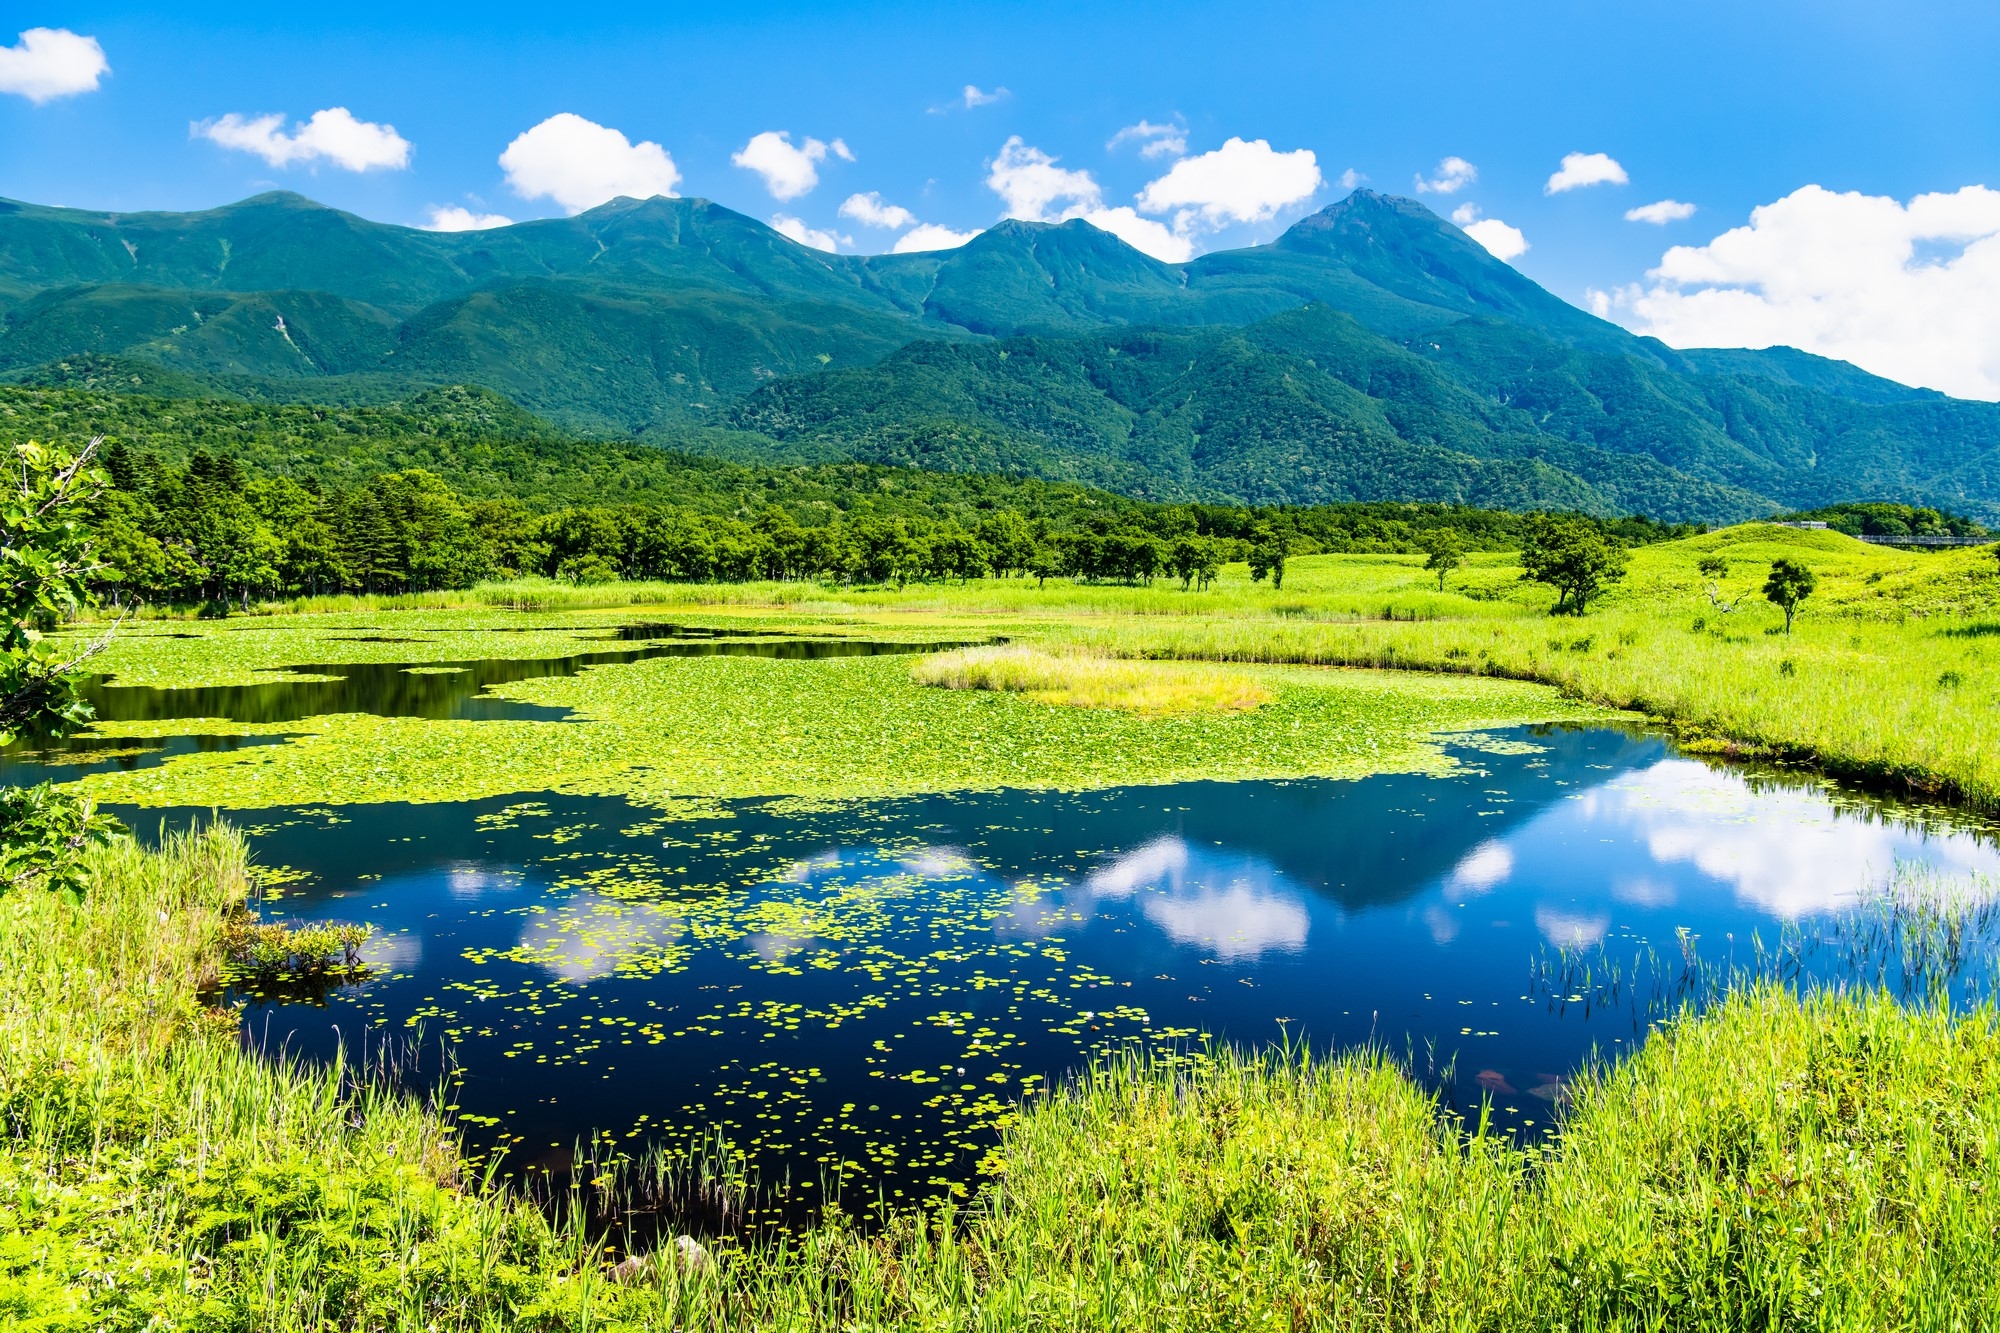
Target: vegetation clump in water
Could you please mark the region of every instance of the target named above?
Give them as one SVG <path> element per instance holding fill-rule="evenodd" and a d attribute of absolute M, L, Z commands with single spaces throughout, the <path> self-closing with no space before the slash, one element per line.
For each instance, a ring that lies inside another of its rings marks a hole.
<path fill-rule="evenodd" d="M 1200 664 L 1133 662 L 1077 652 L 1054 654 L 1020 644 L 964 649 L 921 659 L 912 669 L 913 678 L 923 685 L 1019 693 L 1041 702 L 1087 708 L 1116 709 L 1142 715 L 1244 712 L 1272 701 L 1269 687 L 1244 672 Z"/>
<path fill-rule="evenodd" d="M 258 989 L 287 984 L 335 982 L 360 979 L 368 975 L 360 950 L 373 931 L 365 924 L 338 922 L 293 923 L 257 920 L 241 913 L 230 917 L 223 931 L 223 946 L 229 964 L 224 973 L 230 981 Z"/>

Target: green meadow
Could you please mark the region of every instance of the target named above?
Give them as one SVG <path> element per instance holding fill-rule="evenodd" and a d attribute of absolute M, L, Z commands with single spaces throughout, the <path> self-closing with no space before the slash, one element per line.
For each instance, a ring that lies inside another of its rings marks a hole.
<path fill-rule="evenodd" d="M 101 664 L 119 683 L 167 687 L 275 682 L 299 664 L 557 657 L 621 646 L 604 638 L 632 620 L 912 642 L 1011 642 L 1066 656 L 1229 664 L 1261 706 L 1157 715 L 1056 704 L 1012 691 L 946 690 L 917 683 L 903 658 L 776 662 L 747 658 L 657 659 L 495 687 L 507 699 L 571 709 L 582 725 L 423 721 L 351 714 L 272 724 L 185 721 L 104 725 L 103 734 L 281 733 L 284 745 L 173 759 L 161 768 L 90 779 L 93 793 L 116 802 L 242 807 L 321 799 L 365 801 L 551 788 L 662 799 L 822 792 L 846 797 L 993 785 L 1074 787 L 1217 776 L 1355 775 L 1429 763 L 1429 736 L 1490 725 L 1629 711 L 1672 729 L 1687 749 L 1779 759 L 1900 792 L 2000 810 L 2000 565 L 1986 548 L 1929 553 L 1871 546 L 1836 533 L 1753 524 L 1632 551 L 1630 573 L 1582 617 L 1550 616 L 1551 590 L 1522 582 L 1509 554 L 1472 555 L 1441 592 L 1419 556 L 1314 556 L 1292 560 L 1281 589 L 1229 567 L 1209 591 L 1013 578 L 871 590 L 806 583 L 714 585 L 509 583 L 414 597 L 291 603 L 220 621 L 141 619 L 117 637 Z M 1820 577 L 1791 634 L 1759 590 L 1773 559 L 1800 558 Z M 1704 575 L 1703 559 L 1721 558 L 1727 572 Z"/>
<path fill-rule="evenodd" d="M 0 896 L 0 1322 L 31 1329 L 786 1329 L 1977 1330 L 2000 1305 L 2000 1014 L 1749 981 L 1715 1006 L 1667 1020 L 1629 1056 L 1585 1069 L 1549 1138 L 1528 1145 L 1447 1113 L 1391 1053 L 1202 1048 L 1109 1058 L 1019 1109 L 980 1194 L 939 1210 L 827 1216 L 789 1234 L 638 1244 L 587 1226 L 579 1194 L 539 1207 L 467 1163 L 447 1119 L 392 1091 L 379 1070 L 311 1066 L 246 1051 L 216 987 L 256 879 L 242 839 L 222 826 L 142 854 L 126 843 L 91 851 L 92 892 Z M 221 810 L 565 792 L 622 796 L 663 810 L 740 797 L 834 802 L 980 787 L 1080 788 L 1176 781 L 1441 771 L 1445 738 L 1497 726 L 1574 720 L 1662 726 L 1693 751 L 1761 757 L 1991 812 L 2000 808 L 2000 569 L 1989 549 L 1911 553 L 1830 533 L 1749 525 L 1631 551 L 1629 573 L 1582 616 L 1550 616 L 1553 590 L 1523 583 L 1511 554 L 1475 554 L 1440 587 L 1419 556 L 1294 558 L 1279 589 L 1233 566 L 1207 591 L 1020 578 L 892 587 L 509 583 L 404 598 L 300 600 L 214 620 L 151 613 L 126 622 L 97 666 L 121 683 L 169 690 L 313 680 L 312 665 L 406 663 L 419 680 L 457 663 L 633 649 L 615 631 L 635 622 L 963 647 L 948 653 L 837 657 L 655 656 L 495 685 L 500 698 L 569 711 L 566 721 L 441 721 L 341 712 L 259 724 L 200 718 L 98 724 L 100 736 L 255 735 L 276 740 L 82 779 L 105 803 Z M 1759 589 L 1776 558 L 1803 560 L 1819 577 L 1791 632 Z"/>

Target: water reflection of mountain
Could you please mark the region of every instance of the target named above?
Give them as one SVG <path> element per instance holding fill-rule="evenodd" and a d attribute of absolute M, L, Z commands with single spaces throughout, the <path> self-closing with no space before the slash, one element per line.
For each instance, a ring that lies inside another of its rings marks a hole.
<path fill-rule="evenodd" d="M 1200 849 L 1251 850 L 1285 880 L 1355 911 L 1406 900 L 1439 881 L 1479 846 L 1509 835 L 1560 800 L 1664 758 L 1667 746 L 1656 738 L 1600 729 L 1547 728 L 1517 734 L 1542 747 L 1540 754 L 1457 753 L 1462 763 L 1485 772 L 1446 780 L 1414 775 L 1379 775 L 1358 781 L 1206 782 L 1069 794 L 1014 792 L 965 794 L 892 803 L 904 826 L 923 826 L 941 840 L 968 843 L 990 867 L 1034 868 L 1078 848 L 1102 849 L 1117 855 L 1169 838 Z M 1093 860 L 1074 869 L 1087 874 L 1101 866 Z"/>

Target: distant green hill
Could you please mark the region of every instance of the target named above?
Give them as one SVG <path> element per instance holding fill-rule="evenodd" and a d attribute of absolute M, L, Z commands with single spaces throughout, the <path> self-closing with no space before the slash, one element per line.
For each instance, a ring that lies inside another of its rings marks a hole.
<path fill-rule="evenodd" d="M 486 386 L 566 430 L 757 460 L 855 460 L 1076 481 L 1141 496 L 1300 504 L 1350 499 L 1417 499 L 1720 519 L 1854 500 L 1896 499 L 2000 517 L 2000 408 L 1907 388 L 1793 349 L 1680 351 L 1631 335 L 1552 296 L 1419 204 L 1358 190 L 1266 245 L 1164 265 L 1084 223 L 1000 223 L 960 249 L 918 255 L 834 256 L 796 245 L 757 221 L 699 199 L 618 200 L 578 216 L 447 235 L 372 223 L 286 193 L 203 212 L 112 215 L 0 202 L 0 378 L 23 384 L 245 401 L 379 406 L 454 383 Z"/>

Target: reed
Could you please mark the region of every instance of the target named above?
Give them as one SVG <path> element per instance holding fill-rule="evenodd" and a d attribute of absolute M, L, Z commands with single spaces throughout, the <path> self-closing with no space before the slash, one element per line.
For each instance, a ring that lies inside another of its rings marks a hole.
<path fill-rule="evenodd" d="M 1147 716 L 1248 711 L 1272 700 L 1269 688 L 1242 672 L 1201 665 L 1132 661 L 1082 653 L 1050 653 L 1020 644 L 959 650 L 920 658 L 912 669 L 912 677 L 920 684 L 951 689 L 971 689 L 1019 693 L 1041 702 L 1085 708 L 1110 708 Z"/>

